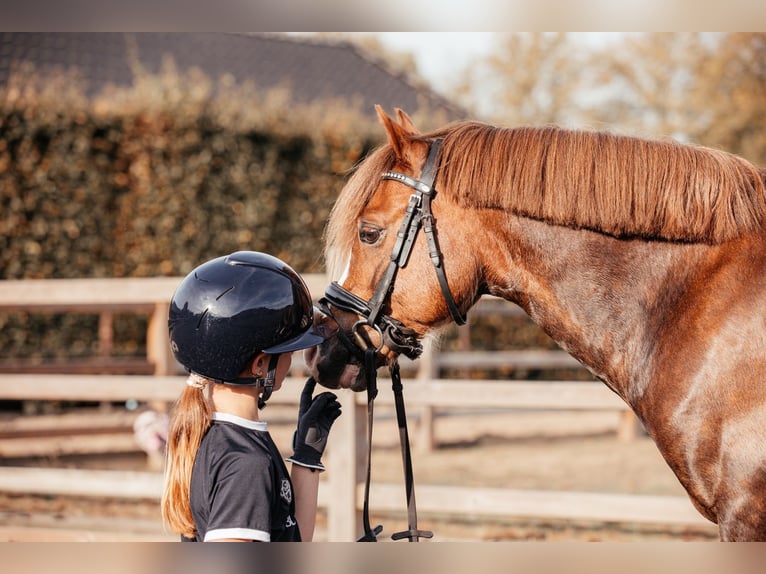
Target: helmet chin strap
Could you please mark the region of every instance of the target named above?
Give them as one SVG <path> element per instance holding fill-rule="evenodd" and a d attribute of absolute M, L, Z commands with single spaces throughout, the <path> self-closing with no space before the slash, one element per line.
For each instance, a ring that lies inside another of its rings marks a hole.
<path fill-rule="evenodd" d="M 264 389 L 258 400 L 258 408 L 263 409 L 267 400 L 270 398 L 275 384 L 277 367 L 281 354 L 271 354 L 269 360 L 268 371 L 265 377 L 240 377 L 233 381 L 215 381 L 220 383 L 235 385 L 260 386 Z"/>
<path fill-rule="evenodd" d="M 269 355 L 269 369 L 265 377 L 240 377 L 232 381 L 223 381 L 215 379 L 210 379 L 218 383 L 222 383 L 226 385 L 238 385 L 256 387 L 263 387 L 263 392 L 258 398 L 258 408 L 261 409 L 266 406 L 266 402 L 274 389 L 274 384 L 277 379 L 277 366 L 281 353 L 274 355 Z"/>
<path fill-rule="evenodd" d="M 265 378 L 257 378 L 255 385 L 262 385 L 264 389 L 262 394 L 258 397 L 258 408 L 262 409 L 266 406 L 266 402 L 271 396 L 275 382 L 277 365 L 281 354 L 270 355 L 268 371 Z"/>

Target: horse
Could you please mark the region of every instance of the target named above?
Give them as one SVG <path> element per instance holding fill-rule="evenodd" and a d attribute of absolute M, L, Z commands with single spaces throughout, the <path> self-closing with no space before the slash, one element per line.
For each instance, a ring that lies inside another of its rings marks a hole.
<path fill-rule="evenodd" d="M 407 113 L 397 109 L 395 118 L 376 105 L 388 141 L 367 155 L 356 167 L 333 206 L 324 235 L 328 272 L 339 279 L 329 285 L 322 304 L 339 326 L 339 337 L 327 340 L 306 360 L 320 384 L 360 391 L 365 389 L 365 366 L 358 349 L 374 349 L 376 367 L 395 361 L 400 354 L 417 357 L 423 337 L 454 321 L 459 322 L 482 295 L 489 294 L 518 304 L 544 331 L 630 406 L 701 514 L 718 525 L 720 540 L 766 540 L 766 170 L 727 152 L 667 139 L 640 138 L 605 131 L 565 129 L 553 126 L 499 127 L 475 121 L 454 122 L 429 133 L 420 133 Z"/>

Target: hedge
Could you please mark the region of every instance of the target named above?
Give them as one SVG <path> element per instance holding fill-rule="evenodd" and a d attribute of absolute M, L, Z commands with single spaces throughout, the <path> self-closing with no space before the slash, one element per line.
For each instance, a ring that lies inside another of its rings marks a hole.
<path fill-rule="evenodd" d="M 324 268 L 320 250 L 323 225 L 348 170 L 373 146 L 381 143 L 382 129 L 356 109 L 341 102 L 312 106 L 294 106 L 287 95 L 245 87 L 213 90 L 211 84 L 198 75 L 141 76 L 130 90 L 112 91 L 89 101 L 72 87 L 77 81 L 66 76 L 11 82 L 0 100 L 0 239 L 0 279 L 56 277 L 123 277 L 185 274 L 203 260 L 238 249 L 264 250 L 281 257 L 303 272 L 318 272 Z"/>

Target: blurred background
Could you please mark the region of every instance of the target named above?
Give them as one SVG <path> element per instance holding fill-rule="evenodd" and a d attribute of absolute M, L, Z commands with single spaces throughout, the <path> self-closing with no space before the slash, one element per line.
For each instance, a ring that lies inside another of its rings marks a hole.
<path fill-rule="evenodd" d="M 406 110 L 423 131 L 467 117 L 501 125 L 554 124 L 583 129 L 603 129 L 644 137 L 667 137 L 729 151 L 766 166 L 766 33 L 257 33 L 4 33 L 0 34 L 0 280 L 181 277 L 206 259 L 242 249 L 272 252 L 304 274 L 323 275 L 322 231 L 330 209 L 352 167 L 385 138 L 374 114 L 373 104 Z M 102 352 L 103 317 L 97 313 L 22 309 L 7 302 L 0 310 L 0 373 L 49 373 Z M 519 313 L 476 313 L 468 330 L 448 329 L 439 341 L 443 350 L 556 350 L 556 344 Z M 542 366 L 501 363 L 445 368 L 436 374 L 495 379 L 593 379 L 577 365 L 562 359 Z M 120 311 L 109 318 L 111 356 L 129 358 L 147 357 L 149 315 Z M 84 403 L 0 399 L 0 415 L 64 413 Z M 37 460 L 49 465 L 67 464 L 53 451 Z M 122 367 L 123 374 L 147 373 L 147 366 Z M 3 464 L 19 463 L 8 454 Z"/>
<path fill-rule="evenodd" d="M 423 131 L 453 120 L 472 118 L 505 125 L 553 123 L 571 127 L 612 130 L 648 137 L 668 137 L 723 149 L 764 165 L 766 159 L 766 33 L 321 33 L 317 34 L 1 33 L 0 38 L 0 279 L 181 276 L 206 259 L 243 248 L 277 254 L 303 273 L 323 273 L 322 234 L 327 214 L 351 167 L 383 138 L 372 105 L 406 110 Z M 18 313 L 0 315 L 0 347 L 3 357 L 90 353 L 97 342 L 83 335 L 94 328 L 68 329 L 73 317 L 45 317 L 44 324 Z M 117 319 L 126 354 L 143 352 L 137 339 L 145 326 Z M 70 330 L 80 331 L 81 341 L 61 341 Z"/>

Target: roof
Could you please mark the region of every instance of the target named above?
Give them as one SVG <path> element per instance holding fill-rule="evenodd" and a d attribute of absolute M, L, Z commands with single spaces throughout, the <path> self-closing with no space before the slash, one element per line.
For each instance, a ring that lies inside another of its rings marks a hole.
<path fill-rule="evenodd" d="M 449 120 L 466 117 L 463 110 L 435 92 L 425 84 L 392 70 L 351 42 L 314 39 L 301 36 L 227 33 L 125 33 L 121 32 L 77 33 L 40 33 L 0 32 L 0 85 L 6 84 L 12 65 L 24 61 L 31 62 L 40 73 L 56 69 L 70 70 L 75 67 L 85 80 L 87 93 L 92 96 L 109 84 L 124 88 L 132 84 L 131 54 L 135 53 L 137 60 L 148 73 L 159 73 L 164 56 L 171 55 L 180 72 L 196 66 L 215 82 L 228 73 L 239 83 L 251 80 L 258 88 L 289 87 L 294 100 L 305 103 L 332 98 L 361 101 L 361 112 L 374 114 L 374 103 L 390 110 L 398 106 L 412 115 L 423 107 L 445 113 Z"/>

